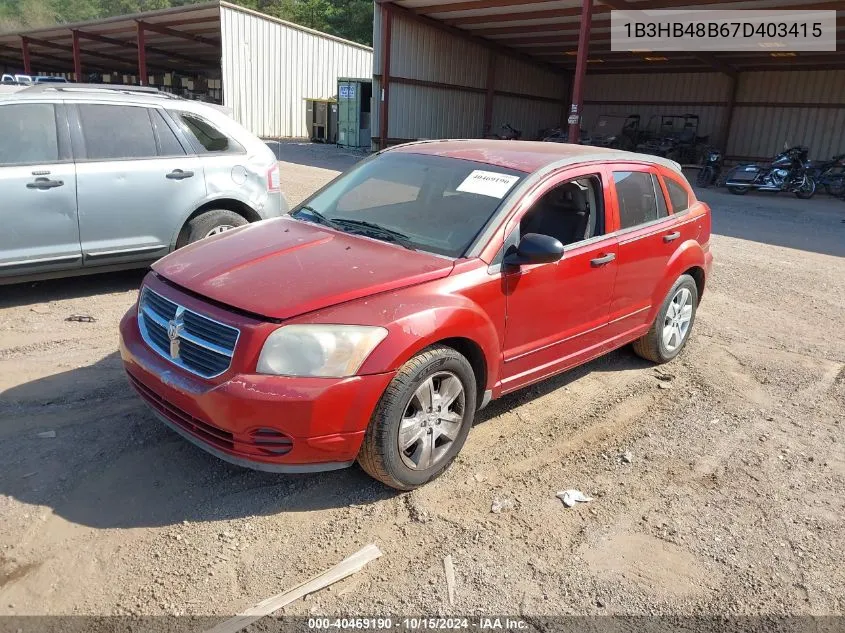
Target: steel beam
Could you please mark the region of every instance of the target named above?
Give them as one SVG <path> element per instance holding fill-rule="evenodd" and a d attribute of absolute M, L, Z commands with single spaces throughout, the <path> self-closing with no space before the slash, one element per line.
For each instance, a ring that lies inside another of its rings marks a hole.
<path fill-rule="evenodd" d="M 32 70 L 28 39 L 25 37 L 21 37 L 21 51 L 23 62 L 24 68 L 24 72 L 28 75 L 32 75 Z"/>
<path fill-rule="evenodd" d="M 393 4 L 388 4 L 380 4 L 381 16 L 381 91 L 379 107 L 379 129 L 380 141 L 379 146 L 382 150 L 387 147 L 388 137 L 389 98 L 390 76 L 391 36 L 393 16 Z"/>
<path fill-rule="evenodd" d="M 589 51 L 590 31 L 592 19 L 592 6 L 593 0 L 582 0 L 582 6 L 576 66 L 573 80 L 572 101 L 569 115 L 577 115 L 577 122 L 569 124 L 568 142 L 575 144 L 579 143 L 580 133 L 580 123 L 583 106 L 583 85 L 585 77 Z"/>

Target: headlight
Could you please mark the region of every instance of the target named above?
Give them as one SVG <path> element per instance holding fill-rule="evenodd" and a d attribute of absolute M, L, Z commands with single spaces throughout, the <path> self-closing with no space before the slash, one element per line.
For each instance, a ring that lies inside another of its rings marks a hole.
<path fill-rule="evenodd" d="M 345 377 L 354 375 L 372 351 L 387 335 L 387 330 L 380 327 L 349 325 L 302 324 L 284 326 L 271 333 L 263 346 L 257 365 L 257 373 L 277 375 L 323 377 Z"/>

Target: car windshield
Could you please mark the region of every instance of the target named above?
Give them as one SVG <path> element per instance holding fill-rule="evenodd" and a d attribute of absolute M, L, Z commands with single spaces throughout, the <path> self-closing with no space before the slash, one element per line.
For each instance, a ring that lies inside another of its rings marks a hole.
<path fill-rule="evenodd" d="M 461 256 L 485 226 L 507 195 L 525 174 L 519 171 L 461 159 L 400 152 L 388 152 L 366 161 L 337 179 L 292 212 L 294 218 L 329 226 L 338 230 L 395 243 L 410 248 L 452 257 Z"/>

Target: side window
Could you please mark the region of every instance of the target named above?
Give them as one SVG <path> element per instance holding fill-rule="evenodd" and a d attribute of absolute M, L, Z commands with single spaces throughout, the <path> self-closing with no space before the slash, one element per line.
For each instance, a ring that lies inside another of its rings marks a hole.
<path fill-rule="evenodd" d="M 160 156 L 182 156 L 186 153 L 176 136 L 159 111 L 151 108 L 150 112 L 157 141 Z"/>
<path fill-rule="evenodd" d="M 677 181 L 669 177 L 664 177 L 664 181 L 669 194 L 671 204 L 673 213 L 679 213 L 688 209 L 690 205 L 689 202 L 689 195 L 687 189 Z"/>
<path fill-rule="evenodd" d="M 559 185 L 546 192 L 523 217 L 520 223 L 520 236 L 529 233 L 538 233 L 557 238 L 564 246 L 604 234 L 604 215 L 602 190 L 600 176 L 585 176 Z"/>
<path fill-rule="evenodd" d="M 87 160 L 112 160 L 156 157 L 158 153 L 148 108 L 116 105 L 78 104 L 83 134 L 85 142 Z"/>
<path fill-rule="evenodd" d="M 188 135 L 198 153 L 235 153 L 245 151 L 241 145 L 228 137 L 203 118 L 193 113 L 174 111 L 172 113 Z"/>
<path fill-rule="evenodd" d="M 34 104 L 13 104 L 0 106 L 0 165 L 31 165 L 55 162 L 59 159 L 58 142 L 54 106 L 50 104 Z"/>
<path fill-rule="evenodd" d="M 651 173 L 647 172 L 613 171 L 613 176 L 618 198 L 620 223 L 620 229 L 627 229 L 659 219 L 666 216 L 666 207 L 665 200 L 659 206 L 657 193 L 662 200 L 662 192 L 659 188 L 655 179 Z"/>

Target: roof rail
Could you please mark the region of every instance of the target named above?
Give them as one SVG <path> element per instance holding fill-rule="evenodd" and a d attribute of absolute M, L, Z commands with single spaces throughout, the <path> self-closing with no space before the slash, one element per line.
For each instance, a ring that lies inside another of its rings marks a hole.
<path fill-rule="evenodd" d="M 25 92 L 41 92 L 48 91 L 75 92 L 79 91 L 84 92 L 97 91 L 120 92 L 130 94 L 135 93 L 174 99 L 182 99 L 177 95 L 162 91 L 154 87 L 113 84 L 52 83 L 46 82 L 45 83 L 35 84 L 24 89 Z"/>

